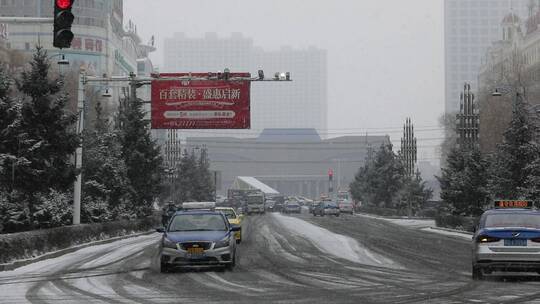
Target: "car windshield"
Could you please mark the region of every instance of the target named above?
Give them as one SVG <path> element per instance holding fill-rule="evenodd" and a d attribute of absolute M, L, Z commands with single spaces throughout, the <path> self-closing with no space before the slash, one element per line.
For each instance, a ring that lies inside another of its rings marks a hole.
<path fill-rule="evenodd" d="M 230 209 L 220 209 L 217 211 L 219 211 L 225 214 L 225 216 L 229 219 L 236 219 L 237 217 L 236 212 L 235 214 L 234 210 Z"/>
<path fill-rule="evenodd" d="M 227 226 L 222 215 L 217 214 L 213 214 L 209 213 L 207 214 L 180 214 L 175 216 L 171 222 L 169 226 L 169 232 L 197 231 L 223 231 L 227 230 Z"/>
<path fill-rule="evenodd" d="M 500 214 L 492 214 L 486 215 L 484 227 L 487 228 L 515 228 L 520 227 L 527 228 L 540 229 L 540 214 L 527 214 L 505 213 Z"/>

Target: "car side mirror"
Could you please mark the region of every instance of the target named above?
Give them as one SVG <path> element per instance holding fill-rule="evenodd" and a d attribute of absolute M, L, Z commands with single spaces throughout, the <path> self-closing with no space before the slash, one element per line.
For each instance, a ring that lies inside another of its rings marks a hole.
<path fill-rule="evenodd" d="M 156 228 L 156 232 L 161 233 L 165 233 L 165 228 L 163 227 L 158 227 L 160 228 Z"/>
<path fill-rule="evenodd" d="M 241 229 L 241 227 L 236 225 L 232 225 L 230 229 L 230 231 L 235 232 L 240 231 Z"/>

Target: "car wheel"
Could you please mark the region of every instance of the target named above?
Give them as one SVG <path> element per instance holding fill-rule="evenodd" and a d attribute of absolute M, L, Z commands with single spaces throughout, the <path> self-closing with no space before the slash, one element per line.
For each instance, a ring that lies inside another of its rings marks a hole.
<path fill-rule="evenodd" d="M 483 278 L 484 278 L 482 269 L 480 267 L 472 266 L 472 279 L 475 280 L 483 280 Z"/>
<path fill-rule="evenodd" d="M 165 263 L 160 263 L 160 272 L 163 273 L 167 273 L 169 272 L 169 268 L 167 264 Z"/>

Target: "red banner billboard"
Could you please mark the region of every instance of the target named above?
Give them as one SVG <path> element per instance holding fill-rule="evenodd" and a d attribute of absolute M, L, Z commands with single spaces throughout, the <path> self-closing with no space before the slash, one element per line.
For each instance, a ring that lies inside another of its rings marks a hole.
<path fill-rule="evenodd" d="M 231 80 L 220 80 L 198 79 L 207 77 L 208 73 L 181 73 L 179 74 L 159 74 L 159 78 L 152 81 L 151 89 L 152 101 L 151 105 L 152 129 L 250 129 L 250 80 L 237 80 L 233 78 L 250 78 L 250 73 L 230 73 Z M 189 75 L 195 79 L 190 80 L 172 79 L 167 78 L 184 77 Z"/>

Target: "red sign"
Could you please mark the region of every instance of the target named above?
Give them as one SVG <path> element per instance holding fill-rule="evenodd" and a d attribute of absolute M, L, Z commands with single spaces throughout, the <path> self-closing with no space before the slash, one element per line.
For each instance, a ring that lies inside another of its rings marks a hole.
<path fill-rule="evenodd" d="M 189 73 L 173 74 L 161 74 L 158 79 L 153 80 L 151 88 L 152 94 L 152 129 L 250 129 L 250 80 L 234 80 L 235 77 L 250 78 L 250 73 L 230 73 L 231 80 L 168 80 L 168 78 L 189 76 Z M 208 73 L 191 73 L 192 78 L 207 77 Z"/>
<path fill-rule="evenodd" d="M 533 203 L 532 201 L 522 200 L 496 200 L 495 203 L 495 207 L 498 208 L 532 208 Z"/>

